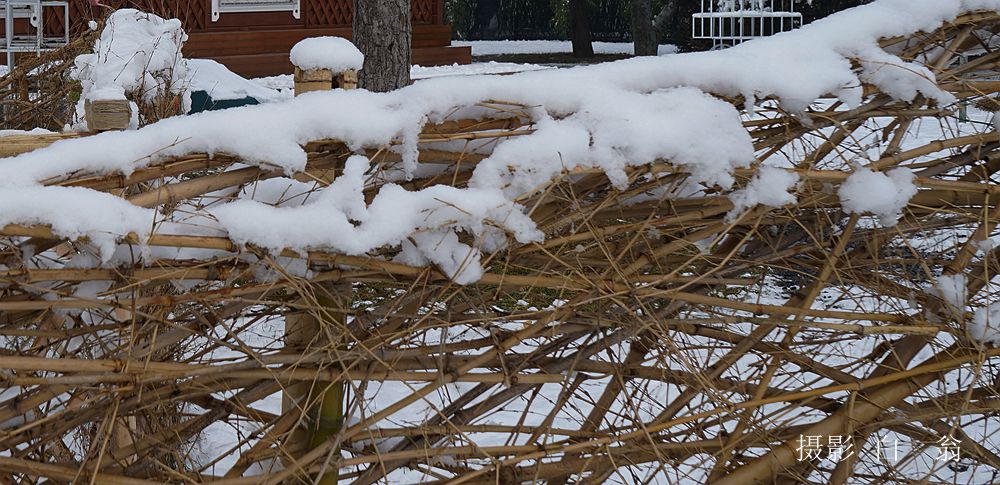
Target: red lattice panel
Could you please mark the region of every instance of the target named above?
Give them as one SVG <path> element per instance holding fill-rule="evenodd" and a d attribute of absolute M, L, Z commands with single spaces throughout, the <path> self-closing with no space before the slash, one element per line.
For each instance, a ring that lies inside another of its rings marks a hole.
<path fill-rule="evenodd" d="M 102 3 L 114 8 L 133 8 L 152 13 L 164 18 L 176 18 L 181 20 L 187 32 L 197 32 L 206 30 L 210 15 L 210 0 L 103 0 Z M 93 6 L 84 0 L 76 0 L 71 2 L 70 9 L 72 28 L 74 32 L 78 33 L 85 29 L 88 21 L 105 17 L 111 10 L 106 8 Z"/>
<path fill-rule="evenodd" d="M 307 27 L 315 27 L 352 26 L 352 16 L 353 4 L 352 0 L 303 0 L 302 8 L 305 22 Z"/>
<path fill-rule="evenodd" d="M 307 27 L 342 27 L 351 26 L 352 22 L 353 0 L 303 0 L 303 14 Z M 411 0 L 411 13 L 414 24 L 433 24 L 437 23 L 443 0 Z"/>
<path fill-rule="evenodd" d="M 125 6 L 152 13 L 164 18 L 176 18 L 181 20 L 186 31 L 191 32 L 205 31 L 210 15 L 210 0 L 130 0 L 117 2 Z"/>
<path fill-rule="evenodd" d="M 411 11 L 412 19 L 414 24 L 432 24 L 436 22 L 438 0 L 411 0 Z"/>
<path fill-rule="evenodd" d="M 43 9 L 44 21 L 44 34 L 48 37 L 61 37 L 64 33 L 64 21 L 65 13 L 63 7 L 47 7 Z"/>

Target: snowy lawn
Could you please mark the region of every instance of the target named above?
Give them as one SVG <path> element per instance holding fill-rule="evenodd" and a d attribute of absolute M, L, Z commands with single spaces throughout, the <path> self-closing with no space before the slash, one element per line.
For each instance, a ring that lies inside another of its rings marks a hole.
<path fill-rule="evenodd" d="M 572 52 L 572 43 L 568 41 L 546 40 L 497 40 L 493 41 L 452 41 L 453 46 L 471 46 L 473 56 L 520 55 L 529 54 L 559 54 Z M 594 54 L 608 54 L 633 55 L 634 47 L 632 43 L 626 42 L 592 42 Z M 673 45 L 660 45 L 658 49 L 659 55 L 673 54 L 679 50 Z"/>

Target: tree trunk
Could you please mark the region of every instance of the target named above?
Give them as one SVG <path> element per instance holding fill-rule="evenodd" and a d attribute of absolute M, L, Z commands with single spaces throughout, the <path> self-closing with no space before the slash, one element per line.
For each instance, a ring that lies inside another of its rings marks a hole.
<path fill-rule="evenodd" d="M 500 4 L 499 0 L 479 0 L 475 2 L 475 8 L 474 19 L 471 31 L 470 40 L 488 40 L 497 38 L 498 22 L 498 17 Z"/>
<path fill-rule="evenodd" d="M 401 88 L 410 83 L 411 50 L 412 25 L 409 0 L 354 0 L 353 29 L 353 42 L 365 56 L 364 66 L 359 75 L 359 86 L 372 91 L 385 92 Z"/>
<path fill-rule="evenodd" d="M 636 56 L 657 56 L 658 40 L 653 25 L 651 0 L 630 0 L 631 14 L 631 25 L 634 47 L 634 52 Z"/>
<path fill-rule="evenodd" d="M 573 55 L 577 58 L 590 58 L 594 56 L 590 26 L 590 9 L 589 0 L 570 0 L 569 9 Z"/>
<path fill-rule="evenodd" d="M 668 25 L 672 27 L 676 24 L 680 0 L 667 0 L 663 5 L 660 11 L 653 19 L 653 31 L 658 40 Z"/>

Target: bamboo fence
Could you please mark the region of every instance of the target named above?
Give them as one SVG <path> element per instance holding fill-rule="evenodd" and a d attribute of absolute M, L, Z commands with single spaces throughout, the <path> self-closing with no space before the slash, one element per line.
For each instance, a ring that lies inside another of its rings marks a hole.
<path fill-rule="evenodd" d="M 948 306 L 929 289 L 940 275 L 965 275 L 969 300 L 980 306 L 995 300 L 999 249 L 982 246 L 999 220 L 1000 137 L 992 126 L 969 125 L 958 134 L 955 113 L 964 104 L 992 108 L 1000 55 L 984 39 L 1000 26 L 997 13 L 974 13 L 933 32 L 882 42 L 905 58 L 926 64 L 960 101 L 956 106 L 896 102 L 870 87 L 862 106 L 850 110 L 833 101 L 815 105 L 808 125 L 769 102 L 744 120 L 760 157 L 787 156 L 803 181 L 794 207 L 752 209 L 732 223 L 724 217 L 734 206 L 722 191 L 690 198 L 669 195 L 688 175 L 665 159 L 630 169 L 628 190 L 615 190 L 602 172 L 570 171 L 521 202 L 545 235 L 544 242 L 512 247 L 484 257 L 485 276 L 476 284 L 458 286 L 434 268 L 393 263 L 394 248 L 356 257 L 326 252 L 270 254 L 217 236 L 152 234 L 148 246 L 214 250 L 213 257 L 89 269 L 67 264 L 87 243 L 59 238 L 48 227 L 8 225 L 0 230 L 0 333 L 5 343 L 0 354 L 0 473 L 11 483 L 408 483 L 422 480 L 432 483 L 909 483 L 951 472 L 957 483 L 973 482 L 970 474 L 999 474 L 1000 350 L 967 338 L 967 313 Z M 283 173 L 255 167 L 225 171 L 240 160 L 224 154 L 191 154 L 121 176 L 74 173 L 49 183 L 98 190 L 162 211 L 210 205 L 221 189 L 244 189 Z M 402 183 L 407 189 L 466 184 L 472 169 L 500 141 L 532 132 L 528 107 L 498 100 L 481 106 L 498 114 L 495 119 L 446 121 L 426 128 L 420 138 L 420 162 L 442 166 L 439 174 Z M 843 212 L 834 190 L 852 171 L 849 153 L 876 150 L 871 168 L 910 167 L 919 190 L 894 228 Z M 334 178 L 351 152 L 335 139 L 309 143 L 309 164 L 295 178 L 321 189 Z M 64 135 L 4 137 L 3 156 L 47 146 Z M 887 438 L 908 443 L 891 461 L 872 455 L 872 443 Z M 926 462 L 948 437 L 958 444 L 960 460 Z M 955 136 L 929 142 L 913 138 L 922 124 Z M 834 437 L 852 440 L 854 454 L 831 460 Z M 399 160 L 389 150 L 370 149 L 372 161 L 390 169 Z M 801 456 L 803 437 L 821 439 L 821 456 Z M 308 264 L 312 276 L 300 277 L 287 270 L 289 263 Z M 265 280 L 250 259 L 261 261 L 279 276 Z M 373 196 L 384 181 L 375 173 L 366 192 Z M 81 285 L 99 285 L 97 295 L 81 297 Z M 738 186 L 757 171 L 737 170 Z"/>

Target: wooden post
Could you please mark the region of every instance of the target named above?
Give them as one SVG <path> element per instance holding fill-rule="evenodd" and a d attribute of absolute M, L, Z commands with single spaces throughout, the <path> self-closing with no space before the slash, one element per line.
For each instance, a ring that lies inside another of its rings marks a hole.
<path fill-rule="evenodd" d="M 282 413 L 295 412 L 298 407 L 304 408 L 303 426 L 293 432 L 287 444 L 290 455 L 295 456 L 321 445 L 340 430 L 343 424 L 347 382 L 318 381 L 311 383 L 307 382 L 289 386 L 286 390 L 282 402 Z M 300 299 L 300 304 L 319 307 L 312 310 L 299 310 L 287 313 L 285 319 L 285 349 L 296 352 L 310 351 L 316 352 L 325 347 L 341 343 L 329 341 L 328 334 L 339 334 L 339 329 L 346 324 L 346 310 L 350 304 L 352 289 L 349 284 L 323 284 L 315 287 L 315 300 Z M 336 485 L 339 480 L 339 469 L 326 470 L 317 483 L 321 485 Z M 327 364 L 327 368 L 339 366 Z"/>
<path fill-rule="evenodd" d="M 130 125 L 132 116 L 130 103 L 126 100 L 87 100 L 85 103 L 85 117 L 88 126 L 91 131 L 101 131 L 124 130 L 128 129 Z"/>
<path fill-rule="evenodd" d="M 307 70 L 303 70 L 296 67 L 294 78 L 296 96 L 309 92 L 318 91 L 323 91 L 335 89 L 356 89 L 358 84 L 358 71 L 351 69 L 339 73 L 335 73 L 328 69 Z"/>
<path fill-rule="evenodd" d="M 31 99 L 30 98 L 29 81 L 27 75 L 21 74 L 17 79 L 17 91 L 19 100 L 25 103 L 30 103 Z"/>

